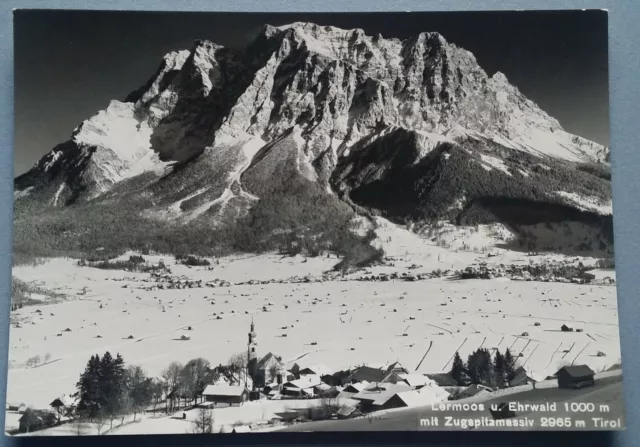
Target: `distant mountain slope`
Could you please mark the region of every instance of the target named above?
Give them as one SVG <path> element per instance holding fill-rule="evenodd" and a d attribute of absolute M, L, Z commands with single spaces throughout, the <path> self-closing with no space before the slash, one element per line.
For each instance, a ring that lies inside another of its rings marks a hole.
<path fill-rule="evenodd" d="M 382 214 L 396 220 L 454 219 L 457 223 L 506 220 L 499 203 L 556 207 L 568 210 L 564 217 L 610 215 L 610 181 L 607 177 L 609 149 L 564 131 L 558 122 L 521 94 L 500 72 L 488 77 L 471 53 L 452 44 L 436 33 L 423 33 L 406 41 L 366 35 L 362 30 L 346 30 L 307 23 L 296 23 L 281 27 L 267 26 L 244 51 L 230 50 L 208 41 L 197 41 L 191 50 L 167 53 L 156 73 L 139 89 L 80 124 L 69 140 L 57 146 L 29 171 L 14 180 L 16 226 L 34 217 L 58 238 L 63 234 L 51 228 L 52 223 L 72 214 L 76 225 L 107 210 L 124 217 L 117 222 L 148 228 L 130 244 L 154 245 L 159 226 L 168 234 L 188 231 L 183 228 L 222 228 L 237 225 L 252 229 L 244 238 L 268 239 L 274 231 L 314 227 L 332 217 L 342 222 L 354 211 Z M 16 232 L 18 246 L 27 232 Z M 77 237 L 79 228 L 67 232 Z"/>

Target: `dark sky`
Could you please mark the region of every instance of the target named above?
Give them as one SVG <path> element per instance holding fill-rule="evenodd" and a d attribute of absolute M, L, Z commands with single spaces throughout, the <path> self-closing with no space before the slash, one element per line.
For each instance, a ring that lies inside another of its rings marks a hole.
<path fill-rule="evenodd" d="M 609 145 L 607 13 L 600 11 L 418 13 L 304 14 L 117 12 L 20 10 L 15 12 L 15 176 L 23 173 L 57 144 L 67 140 L 76 126 L 107 105 L 111 99 L 123 99 L 128 93 L 146 82 L 157 68 L 163 55 L 172 50 L 189 49 L 195 39 L 207 39 L 226 46 L 243 47 L 266 23 L 277 25 L 298 21 L 307 21 L 344 28 L 362 28 L 369 34 L 380 33 L 385 37 L 407 38 L 424 31 L 438 31 L 448 40 L 474 53 L 479 63 L 490 74 L 500 71 L 527 96 L 560 122 L 566 130 L 604 144 Z"/>

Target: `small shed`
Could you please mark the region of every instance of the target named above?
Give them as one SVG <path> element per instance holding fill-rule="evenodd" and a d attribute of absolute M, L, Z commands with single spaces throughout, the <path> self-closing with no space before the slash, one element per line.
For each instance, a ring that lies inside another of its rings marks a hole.
<path fill-rule="evenodd" d="M 595 373 L 589 366 L 582 364 L 584 365 L 566 366 L 560 369 L 556 374 L 559 388 L 572 389 L 582 388 L 588 386 L 593 386 L 595 383 Z"/>
<path fill-rule="evenodd" d="M 246 388 L 239 386 L 233 386 L 222 384 L 218 384 L 216 385 L 208 385 L 205 389 L 202 394 L 203 401 L 210 402 L 214 402 L 216 406 L 238 406 L 248 399 L 248 392 Z"/>
<path fill-rule="evenodd" d="M 561 331 L 566 332 L 573 332 L 574 330 L 575 329 L 571 326 L 566 324 L 563 324 L 561 327 Z"/>

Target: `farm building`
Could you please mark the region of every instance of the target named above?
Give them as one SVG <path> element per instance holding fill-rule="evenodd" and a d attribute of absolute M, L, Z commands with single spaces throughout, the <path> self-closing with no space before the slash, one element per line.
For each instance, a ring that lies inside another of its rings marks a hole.
<path fill-rule="evenodd" d="M 74 410 L 76 404 L 75 399 L 70 396 L 65 394 L 60 397 L 53 400 L 50 404 L 50 406 L 59 417 L 67 415 Z"/>
<path fill-rule="evenodd" d="M 386 409 L 408 407 L 413 407 L 426 406 L 444 400 L 448 397 L 448 393 L 441 389 L 432 389 L 428 387 L 424 387 L 418 390 L 404 391 L 395 393 L 387 401 L 380 405 L 374 402 L 374 406 L 379 406 L 379 409 Z"/>
<path fill-rule="evenodd" d="M 574 366 L 566 366 L 560 369 L 556 374 L 559 388 L 581 388 L 587 386 L 592 386 L 595 384 L 594 371 L 586 365 L 576 365 Z"/>
<path fill-rule="evenodd" d="M 323 384 L 319 376 L 311 375 L 307 375 L 299 379 L 286 382 L 282 388 L 282 396 L 301 397 L 311 397 L 315 395 L 315 391 L 317 387 Z"/>
<path fill-rule="evenodd" d="M 316 375 L 321 377 L 327 375 L 332 375 L 332 370 L 324 365 L 315 365 L 306 367 L 299 369 L 298 373 L 300 377 L 308 375 Z"/>
<path fill-rule="evenodd" d="M 6 411 L 11 411 L 21 413 L 21 414 L 25 412 L 27 408 L 26 404 L 22 403 L 7 403 L 6 407 Z"/>
<path fill-rule="evenodd" d="M 563 324 L 561 327 L 561 331 L 566 332 L 573 332 L 574 330 L 575 329 L 571 326 L 566 324 Z"/>
<path fill-rule="evenodd" d="M 371 384 L 371 385 L 352 397 L 352 399 L 360 402 L 360 409 L 364 412 L 369 412 L 378 410 L 383 408 L 384 404 L 398 392 L 411 391 L 411 388 L 405 385 L 387 384 L 378 383 L 380 384 Z"/>
<path fill-rule="evenodd" d="M 514 378 L 508 382 L 511 387 L 525 385 L 533 381 L 530 374 L 528 372 L 524 367 L 518 367 L 514 372 Z"/>
<path fill-rule="evenodd" d="M 416 389 L 420 388 L 430 383 L 434 382 L 430 379 L 422 374 L 412 373 L 389 373 L 382 381 L 383 383 L 404 384 Z"/>
<path fill-rule="evenodd" d="M 56 418 L 54 414 L 48 411 L 42 410 L 35 410 L 28 408 L 19 419 L 19 429 L 20 433 L 27 433 L 47 428 L 56 424 Z"/>
<path fill-rule="evenodd" d="M 208 385 L 202 393 L 203 402 L 212 403 L 216 406 L 238 406 L 248 399 L 248 392 L 246 388 L 239 386 L 233 386 L 221 384 L 214 385 Z"/>
<path fill-rule="evenodd" d="M 475 396 L 482 392 L 483 394 L 493 391 L 488 387 L 477 384 L 473 384 L 465 388 L 461 391 L 458 398 L 466 398 Z"/>
<path fill-rule="evenodd" d="M 398 374 L 407 374 L 410 372 L 405 368 L 397 361 L 387 366 L 386 371 L 387 374 L 395 373 Z"/>
<path fill-rule="evenodd" d="M 353 383 L 348 385 L 340 392 L 339 397 L 344 398 L 349 398 L 358 393 L 364 390 L 370 384 L 365 381 L 363 382 Z"/>
<path fill-rule="evenodd" d="M 376 411 L 386 409 L 405 407 L 424 406 L 447 399 L 448 393 L 436 385 L 430 386 L 425 386 L 418 390 L 413 389 L 405 384 L 380 383 L 382 384 L 372 385 L 352 397 L 352 399 L 360 402 L 360 409 L 364 412 Z"/>

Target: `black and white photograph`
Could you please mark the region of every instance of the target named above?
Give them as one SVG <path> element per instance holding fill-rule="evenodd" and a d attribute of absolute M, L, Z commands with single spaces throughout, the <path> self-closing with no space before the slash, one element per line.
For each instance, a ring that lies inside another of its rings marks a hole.
<path fill-rule="evenodd" d="M 12 284 L 5 433 L 16 436 L 147 435 L 349 431 L 512 430 L 619 430 L 625 427 L 614 249 L 609 120 L 608 19 L 604 10 L 458 12 L 256 13 L 47 10 L 14 10 L 15 109 Z"/>

